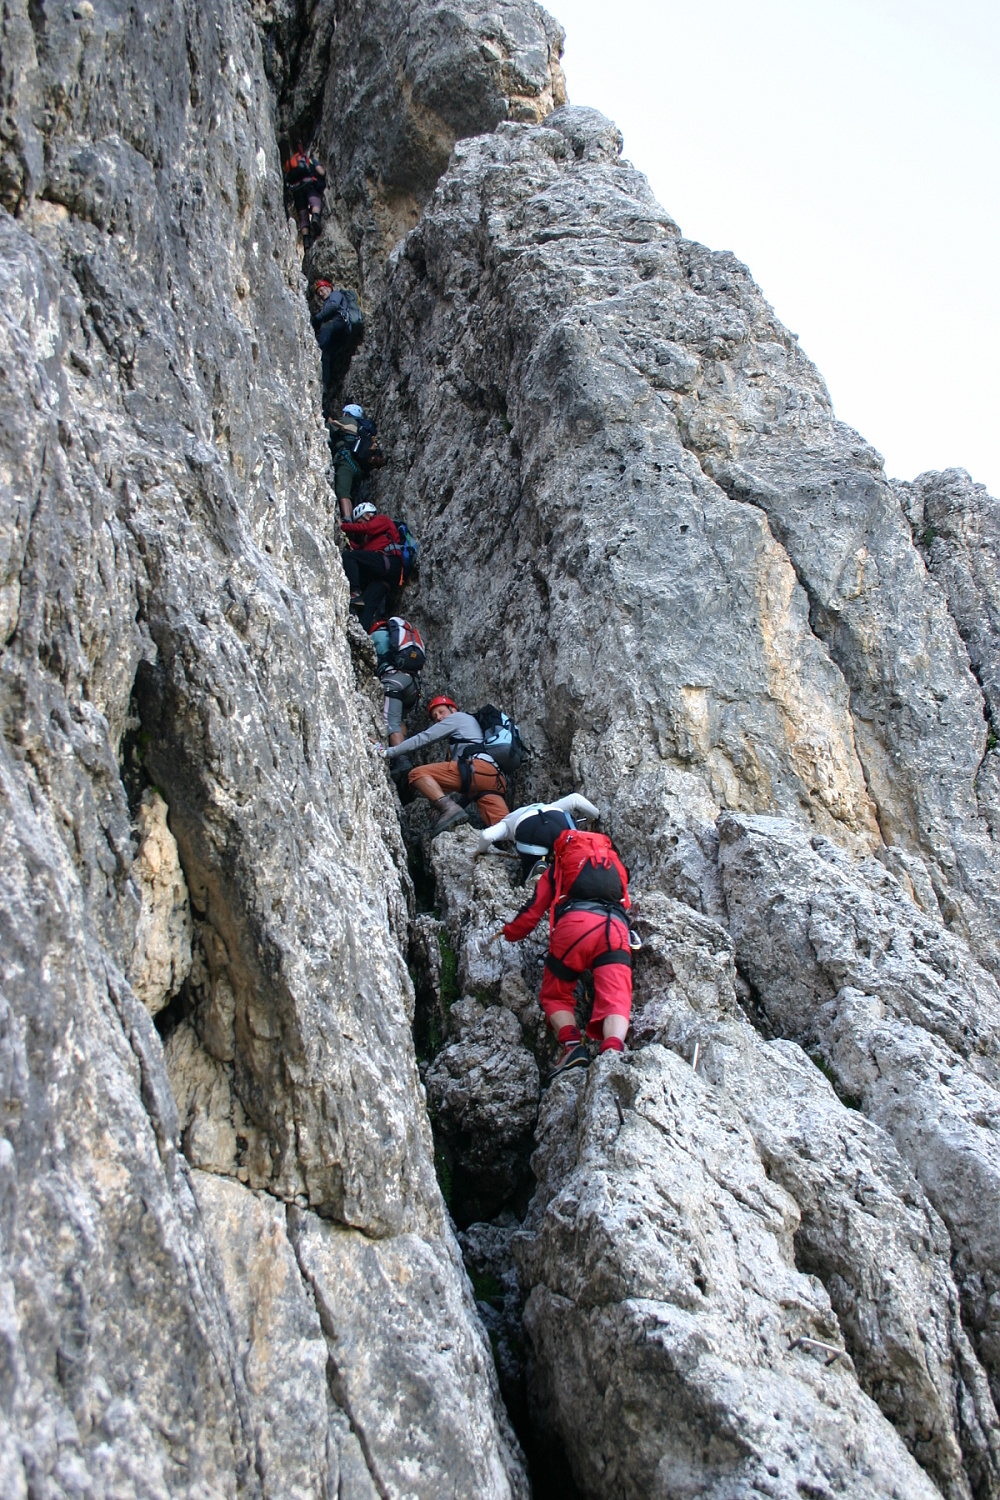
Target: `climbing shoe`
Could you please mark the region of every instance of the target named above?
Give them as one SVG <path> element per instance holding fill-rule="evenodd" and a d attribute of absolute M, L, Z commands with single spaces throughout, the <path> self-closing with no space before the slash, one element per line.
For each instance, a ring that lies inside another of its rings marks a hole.
<path fill-rule="evenodd" d="M 445 796 L 435 804 L 436 820 L 431 832 L 431 838 L 435 837 L 444 831 L 460 823 L 468 821 L 466 811 L 456 802 L 452 798 Z"/>
<path fill-rule="evenodd" d="M 589 1059 L 586 1049 L 581 1042 L 567 1050 L 562 1057 L 549 1072 L 546 1079 L 546 1084 L 550 1083 L 557 1077 L 573 1069 L 585 1068 L 589 1067 Z"/>

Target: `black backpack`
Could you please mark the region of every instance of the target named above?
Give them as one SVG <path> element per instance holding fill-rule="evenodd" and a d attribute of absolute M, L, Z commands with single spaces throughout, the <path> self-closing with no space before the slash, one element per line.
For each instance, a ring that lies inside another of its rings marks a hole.
<path fill-rule="evenodd" d="M 520 820 L 515 831 L 515 847 L 520 860 L 520 869 L 522 881 L 526 880 L 538 864 L 551 855 L 556 840 L 560 834 L 575 826 L 573 818 L 563 810 L 556 808 L 539 809 Z"/>
<path fill-rule="evenodd" d="M 353 438 L 349 436 L 347 440 L 352 455 L 361 469 L 366 471 L 371 465 L 372 456 L 378 449 L 376 424 L 367 418 L 362 418 L 357 420 L 357 436 Z"/>
<path fill-rule="evenodd" d="M 356 292 L 350 289 L 337 289 L 330 294 L 319 314 L 312 320 L 322 343 L 328 343 L 332 348 L 352 351 L 363 341 L 365 322 Z"/>

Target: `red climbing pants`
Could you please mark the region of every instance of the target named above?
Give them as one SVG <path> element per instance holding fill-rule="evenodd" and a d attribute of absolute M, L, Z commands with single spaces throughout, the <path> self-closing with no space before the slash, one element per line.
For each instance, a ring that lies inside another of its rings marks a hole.
<path fill-rule="evenodd" d="M 633 992 L 628 923 L 603 913 L 570 908 L 556 922 L 552 932 L 539 999 L 547 1018 L 557 1011 L 575 1011 L 575 984 L 585 970 L 593 972 L 595 999 L 592 1014 L 586 1028 L 587 1035 L 596 1039 L 602 1038 L 604 1019 L 613 1014 L 629 1019 Z"/>

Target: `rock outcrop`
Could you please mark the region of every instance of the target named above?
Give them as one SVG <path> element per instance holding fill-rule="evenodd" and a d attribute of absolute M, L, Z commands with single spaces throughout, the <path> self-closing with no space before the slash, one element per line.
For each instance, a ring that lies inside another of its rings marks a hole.
<path fill-rule="evenodd" d="M 367 698 L 358 695 L 346 631 L 347 600 L 328 510 L 315 347 L 305 314 L 296 245 L 284 219 L 274 111 L 257 30 L 248 8 L 224 4 L 130 14 L 88 0 L 69 8 L 14 6 L 5 11 L 2 53 L 2 540 L 3 1034 L 4 1494 L 364 1494 L 336 1477 L 363 1467 L 377 1493 L 401 1493 L 398 1477 L 417 1448 L 442 1453 L 470 1493 L 523 1494 L 524 1476 L 437 1184 L 410 1031 L 413 995 L 404 962 L 409 883 L 391 795 L 369 748 L 376 735 Z M 438 1331 L 404 1316 L 384 1364 L 367 1363 L 364 1392 L 331 1351 L 366 1339 L 384 1302 L 377 1265 L 448 1326 L 447 1349 L 401 1427 L 385 1423 L 405 1361 L 423 1371 Z M 320 1245 L 339 1234 L 328 1296 Z M 183 882 L 158 865 L 175 843 Z"/>
<path fill-rule="evenodd" d="M 965 645 L 974 628 L 925 566 L 908 517 L 870 449 L 834 420 L 822 382 L 736 262 L 685 242 L 626 162 L 613 127 L 591 111 L 559 109 L 539 127 L 502 124 L 491 136 L 460 144 L 433 200 L 389 267 L 381 363 L 367 377 L 401 455 L 380 492 L 414 519 L 429 554 L 413 604 L 433 646 L 431 665 L 460 700 L 504 702 L 538 752 L 520 796 L 581 788 L 599 803 L 645 897 L 658 890 L 733 931 L 740 974 L 732 988 L 767 1039 L 787 1038 L 813 1049 L 842 1095 L 838 1104 L 811 1062 L 765 1070 L 782 1103 L 760 1119 L 741 1094 L 758 1087 L 763 1063 L 731 1072 L 736 1114 L 807 1220 L 794 1239 L 803 1268 L 821 1275 L 864 1386 L 944 1490 L 996 1488 L 997 1424 L 983 1366 L 996 1382 L 993 1225 L 1000 1203 L 992 1168 L 995 1107 L 996 857 L 985 787 L 994 771 L 985 699 Z M 824 1157 L 855 1129 L 839 1123 L 846 1101 L 886 1133 L 854 1156 L 897 1164 L 876 1191 L 891 1207 L 886 1228 L 855 1219 L 856 1250 L 840 1255 L 824 1198 L 855 1199 L 854 1179 L 812 1177 L 799 1156 Z M 791 997 L 818 960 L 793 938 L 784 902 L 813 911 L 832 861 L 843 879 L 835 899 L 844 939 L 808 1013 Z M 737 876 L 728 839 L 766 811 L 773 865 Z M 875 1274 L 874 1247 L 885 1232 L 905 1248 L 908 1312 L 881 1319 L 898 1294 Z M 576 1459 L 585 1493 L 600 1490 L 581 1435 L 550 1395 L 542 1405 Z M 478 918 L 458 951 L 459 973 L 495 975 L 501 960 L 483 949 L 487 919 Z M 444 911 L 489 907 L 479 873 L 457 894 L 445 879 Z M 538 1388 L 558 1391 L 563 1351 L 546 1342 Z M 927 1296 L 918 1261 L 936 1244 L 937 1291 Z M 977 601 L 989 599 L 989 548 L 978 548 Z M 865 1076 L 892 1044 L 896 1082 Z M 874 885 L 884 904 L 867 934 L 861 912 Z M 807 849 L 816 868 L 795 868 L 790 847 Z M 916 1331 L 935 1324 L 932 1356 Z M 823 1109 L 805 1100 L 822 1085 Z"/>
<path fill-rule="evenodd" d="M 898 1444 L 902 1440 L 944 1495 L 994 1494 L 1000 1477 L 1000 1432 L 988 1380 L 965 1326 L 951 1259 L 956 1239 L 887 1130 L 839 1098 L 826 1075 L 834 1067 L 790 1041 L 764 1040 L 738 1000 L 742 926 L 734 916 L 735 944 L 722 925 L 667 896 L 642 892 L 637 920 L 644 944 L 637 966 L 632 1056 L 595 1063 L 585 1084 L 573 1074 L 544 1093 L 531 1166 L 538 1186 L 522 1224 L 471 1225 L 461 1237 L 473 1273 L 491 1280 L 494 1296 L 482 1299 L 511 1408 L 530 1410 L 543 1436 L 560 1444 L 582 1494 L 656 1494 L 685 1483 L 691 1493 L 802 1493 L 799 1484 L 859 1495 L 935 1493 Z M 484 920 L 496 922 L 507 882 L 498 860 L 481 859 L 469 876 L 472 835 L 459 834 L 433 859 L 459 960 L 475 966 Z M 517 964 L 532 978 L 536 956 L 505 947 L 492 992 L 507 1015 L 507 1049 L 482 1084 L 486 1095 L 537 1042 L 532 1017 L 520 1009 Z M 775 1408 L 813 1438 L 801 1446 L 772 1422 Z M 723 819 L 723 878 L 729 894 L 731 828 Z M 473 1048 L 460 1040 L 448 1047 L 450 1072 Z M 480 1153 L 499 1149 L 490 1130 L 476 1144 Z"/>
<path fill-rule="evenodd" d="M 159 793 L 146 791 L 142 796 L 136 822 L 138 848 L 134 868 L 141 886 L 141 906 L 128 973 L 129 982 L 153 1016 L 180 990 L 192 967 L 192 925 L 187 887 L 180 864 L 177 845 L 167 823 L 168 807 Z"/>
<path fill-rule="evenodd" d="M 707 1495 L 1000 1497 L 1000 1181 L 996 502 L 958 470 L 890 485 L 875 453 L 835 419 L 821 379 L 735 259 L 688 242 L 626 161 L 613 124 L 565 101 L 559 25 L 529 0 L 329 0 L 118 9 L 107 0 L 9 3 L 0 48 L 0 1312 L 0 1492 L 8 1496 L 494 1497 Z M 371 648 L 350 618 L 325 470 L 319 379 L 299 247 L 284 216 L 278 142 L 310 137 L 329 168 L 325 226 L 305 263 L 364 294 L 369 334 L 351 369 L 352 392 L 375 408 L 390 462 L 371 487 L 381 505 L 413 522 L 423 559 L 405 601 L 431 646 L 425 680 L 514 712 L 534 751 L 517 796 L 584 789 L 630 863 L 642 938 L 630 1050 L 542 1090 L 552 1048 L 536 998 L 546 933 L 515 949 L 491 939 L 521 898 L 501 857 L 474 858 L 469 829 L 425 845 L 421 809 L 400 809 L 373 746 L 381 731 Z"/>

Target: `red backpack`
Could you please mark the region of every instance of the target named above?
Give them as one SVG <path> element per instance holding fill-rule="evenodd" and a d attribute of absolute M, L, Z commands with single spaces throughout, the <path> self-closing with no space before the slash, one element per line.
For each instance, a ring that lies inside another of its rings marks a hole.
<path fill-rule="evenodd" d="M 566 901 L 582 900 L 619 905 L 627 911 L 631 905 L 628 893 L 628 874 L 609 837 L 603 834 L 579 829 L 567 829 L 555 840 L 553 877 L 555 893 L 550 913 L 550 926 L 554 923 L 558 906 Z"/>
<path fill-rule="evenodd" d="M 398 616 L 392 616 L 386 623 L 389 641 L 389 646 L 394 666 L 412 674 L 418 674 L 425 664 L 425 647 L 419 631 L 409 622 Z"/>

